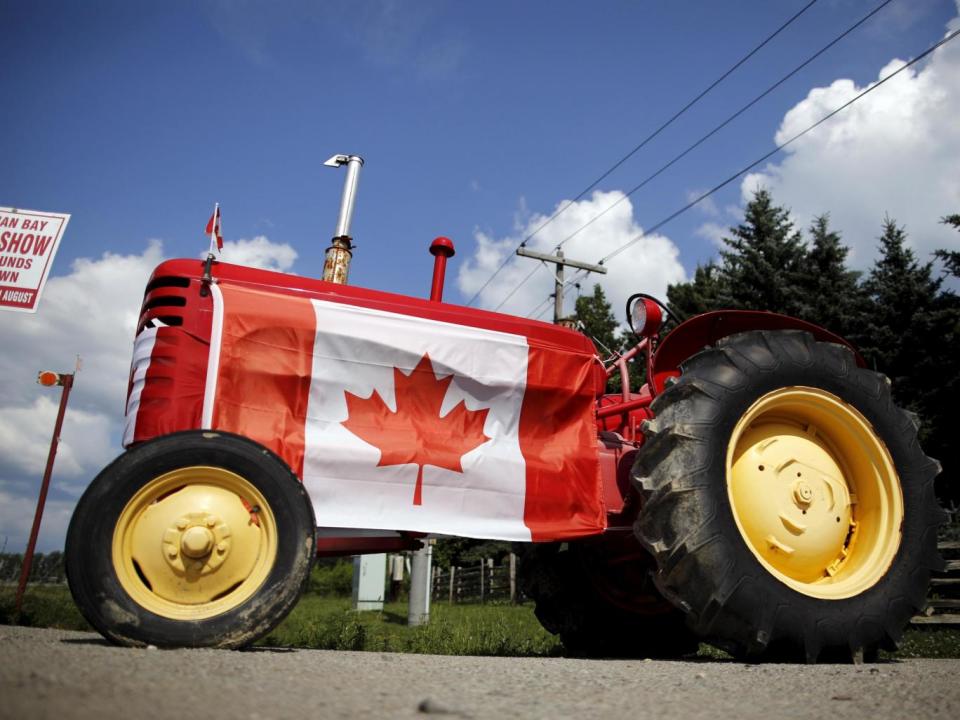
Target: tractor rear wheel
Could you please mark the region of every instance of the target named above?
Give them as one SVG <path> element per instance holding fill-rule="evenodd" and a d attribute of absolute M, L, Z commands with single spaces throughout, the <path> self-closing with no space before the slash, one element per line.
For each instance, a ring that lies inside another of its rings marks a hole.
<path fill-rule="evenodd" d="M 859 367 L 847 347 L 815 341 L 810 334 L 794 331 L 757 331 L 730 336 L 684 362 L 681 376 L 651 405 L 657 419 L 645 424 L 646 441 L 638 454 L 633 476 L 643 501 L 634 530 L 657 561 L 657 586 L 687 614 L 688 624 L 698 635 L 740 657 L 818 660 L 871 658 L 880 649 L 894 649 L 911 617 L 924 606 L 930 571 L 941 566 L 936 547 L 937 526 L 945 519 L 932 490 L 939 465 L 921 452 L 912 416 L 895 406 L 885 377 Z"/>
<path fill-rule="evenodd" d="M 520 553 L 520 584 L 525 595 L 535 601 L 535 614 L 545 629 L 559 636 L 567 653 L 577 657 L 674 658 L 697 652 L 700 640 L 684 625 L 684 616 L 658 594 L 650 576 L 653 566 L 650 556 L 629 534 L 618 537 L 604 537 L 568 543 L 527 544 Z"/>
<path fill-rule="evenodd" d="M 281 459 L 253 441 L 230 433 L 191 431 L 164 436 L 135 447 L 120 456 L 93 481 L 78 503 L 67 533 L 65 563 L 70 590 L 84 617 L 109 640 L 126 645 L 233 648 L 247 645 L 268 632 L 292 609 L 308 576 L 314 558 L 315 526 L 313 510 L 302 484 Z"/>

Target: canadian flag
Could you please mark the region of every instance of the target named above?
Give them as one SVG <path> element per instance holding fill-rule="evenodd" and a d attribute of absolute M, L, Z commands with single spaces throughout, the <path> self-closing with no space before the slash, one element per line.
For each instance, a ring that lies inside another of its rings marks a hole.
<path fill-rule="evenodd" d="M 590 353 L 536 343 L 526 336 L 352 304 L 274 294 L 225 283 L 213 285 L 214 324 L 203 410 L 203 427 L 233 431 L 255 439 L 280 454 L 302 478 L 312 500 L 319 526 L 395 530 L 511 540 L 545 540 L 595 534 L 605 527 L 594 416 L 594 360 Z"/>
<path fill-rule="evenodd" d="M 218 251 L 223 249 L 223 241 L 221 231 L 221 214 L 218 202 L 205 228 L 205 232 L 210 239 L 210 253 L 213 253 L 214 245 Z"/>

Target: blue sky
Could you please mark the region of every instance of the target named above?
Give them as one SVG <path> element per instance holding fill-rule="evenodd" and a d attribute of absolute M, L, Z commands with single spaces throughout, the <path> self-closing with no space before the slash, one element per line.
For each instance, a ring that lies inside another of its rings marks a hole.
<path fill-rule="evenodd" d="M 6 3 L 7 32 L 0 53 L 7 99 L 5 155 L 9 169 L 0 180 L 0 198 L 6 204 L 74 213 L 56 268 L 77 257 L 140 249 L 147 238 L 162 238 L 168 255 L 192 255 L 203 248 L 202 228 L 214 200 L 222 203 L 227 239 L 260 235 L 293 245 L 300 255 L 295 271 L 310 275 L 319 265 L 334 223 L 342 176 L 320 164 L 335 152 L 359 153 L 366 157 L 354 228 L 358 249 L 354 283 L 422 294 L 429 265 L 424 249 L 434 235 L 446 234 L 468 252 L 475 227 L 501 237 L 511 231 L 522 197 L 531 212 L 548 212 L 588 184 L 646 134 L 803 4 L 799 2 L 680 3 L 647 2 L 555 3 L 111 3 L 30 3 Z M 949 2 L 899 0 L 716 139 L 636 197 L 637 222 L 650 224 L 684 202 L 687 191 L 702 188 L 770 148 L 778 121 L 811 88 L 841 76 L 867 83 L 891 57 L 906 57 L 938 38 L 956 7 Z M 606 190 L 629 187 L 877 3 L 823 0 L 685 117 L 601 185 Z M 692 233 L 697 216 L 668 228 L 688 270 L 715 250 Z M 737 202 L 735 186 L 717 202 Z"/>
<path fill-rule="evenodd" d="M 449 235 L 457 243 L 446 299 L 463 303 L 529 229 L 570 199 L 806 2 L 418 2 L 0 2 L 4 40 L 0 46 L 4 98 L 0 205 L 73 213 L 48 288 L 37 316 L 0 313 L 1 410 L 0 493 L 12 510 L 0 515 L 0 533 L 15 551 L 25 539 L 23 514 L 35 495 L 37 459 L 16 460 L 3 451 L 26 443 L 15 426 L 36 423 L 32 442 L 45 451 L 52 411 L 32 384 L 37 361 L 67 364 L 77 351 L 86 359 L 78 382 L 73 439 L 51 497 L 56 511 L 42 542 L 56 548 L 76 495 L 118 448 L 131 322 L 149 265 L 163 257 L 196 256 L 207 247 L 202 231 L 214 201 L 221 202 L 227 260 L 256 262 L 306 275 L 318 275 L 334 224 L 344 175 L 321 164 L 335 152 L 365 156 L 353 229 L 356 244 L 351 283 L 425 296 L 432 262 L 425 249 L 435 235 Z M 804 225 L 814 213 L 830 211 L 860 267 L 868 266 L 884 212 L 907 224 L 920 254 L 957 241 L 935 223 L 939 215 L 960 211 L 955 160 L 960 141 L 948 112 L 960 107 L 958 50 L 948 46 L 933 66 L 871 95 L 888 97 L 818 136 L 755 175 Z M 895 0 L 870 21 L 708 143 L 641 191 L 574 249 L 586 262 L 684 204 L 691 193 L 703 190 L 773 147 L 775 135 L 876 80 L 894 59 L 906 60 L 942 37 L 959 10 L 951 0 Z M 880 2 L 821 0 L 759 54 L 605 181 L 569 214 L 586 220 Z M 736 181 L 707 204 L 660 230 L 658 240 L 625 257 L 607 292 L 617 300 L 630 289 L 660 292 L 715 255 L 719 230 L 736 222 L 749 186 Z M 544 271 L 506 308 L 524 315 L 546 298 L 550 277 Z M 493 308 L 532 260 L 522 260 L 478 304 Z M 544 250 L 561 236 L 544 232 Z"/>

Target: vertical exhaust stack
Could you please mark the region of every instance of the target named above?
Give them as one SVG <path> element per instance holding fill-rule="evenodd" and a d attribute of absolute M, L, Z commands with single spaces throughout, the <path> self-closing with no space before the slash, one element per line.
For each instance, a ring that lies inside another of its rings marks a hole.
<path fill-rule="evenodd" d="M 359 178 L 359 173 L 364 161 L 362 157 L 355 155 L 336 155 L 325 161 L 324 166 L 334 167 L 347 166 L 347 173 L 344 184 L 340 211 L 335 232 L 330 245 L 326 252 L 323 274 L 323 280 L 340 284 L 347 284 L 350 261 L 352 257 L 352 239 L 349 232 Z"/>

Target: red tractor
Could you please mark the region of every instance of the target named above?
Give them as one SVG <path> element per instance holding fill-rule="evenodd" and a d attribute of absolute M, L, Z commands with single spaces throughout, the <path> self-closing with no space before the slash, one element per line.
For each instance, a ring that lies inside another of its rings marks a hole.
<path fill-rule="evenodd" d="M 888 379 L 868 369 L 854 347 L 822 327 L 765 312 L 716 311 L 678 322 L 661 302 L 638 293 L 627 304 L 636 346 L 603 362 L 590 338 L 572 329 L 441 302 L 444 268 L 454 246 L 442 237 L 434 241 L 435 269 L 430 300 L 347 286 L 348 226 L 360 159 L 340 157 L 350 170 L 340 221 L 322 281 L 210 261 L 172 260 L 157 266 L 146 288 L 134 345 L 123 453 L 97 476 L 80 500 L 67 533 L 66 568 L 73 597 L 88 621 L 111 641 L 132 645 L 240 647 L 272 629 L 295 605 L 315 557 L 417 549 L 427 536 L 459 536 L 527 542 L 521 565 L 524 590 L 536 603 L 537 617 L 573 654 L 678 657 L 705 640 L 744 658 L 865 659 L 895 647 L 909 619 L 924 606 L 930 570 L 938 568 L 937 525 L 944 520 L 932 487 L 939 466 L 918 447 L 915 419 L 892 403 Z M 647 381 L 637 393 L 630 390 L 628 361 L 644 366 Z M 604 393 L 608 377 L 622 375 L 622 393 Z"/>

